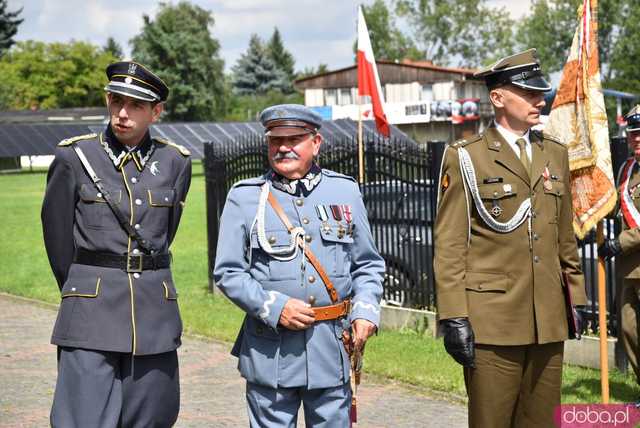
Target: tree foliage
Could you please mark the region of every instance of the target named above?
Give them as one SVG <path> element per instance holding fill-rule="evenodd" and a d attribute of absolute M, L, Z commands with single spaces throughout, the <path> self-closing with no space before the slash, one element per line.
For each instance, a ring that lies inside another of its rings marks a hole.
<path fill-rule="evenodd" d="M 169 99 L 165 109 L 168 119 L 179 121 L 213 120 L 221 117 L 225 110 L 224 62 L 219 56 L 220 43 L 211 36 L 210 29 L 214 24 L 214 19 L 210 12 L 185 1 L 176 4 L 160 3 L 160 8 L 154 20 L 145 14 L 142 32 L 131 40 L 133 58 L 148 67 L 167 83 L 170 89 Z"/>
<path fill-rule="evenodd" d="M 109 37 L 106 42 L 103 48 L 103 51 L 111 53 L 113 57 L 120 59 L 124 59 L 124 55 L 123 50 L 121 46 L 113 37 Z"/>
<path fill-rule="evenodd" d="M 284 44 L 278 28 L 276 27 L 266 46 L 266 52 L 268 56 L 277 68 L 284 72 L 290 83 L 295 79 L 295 61 L 292 54 L 284 48 Z"/>
<path fill-rule="evenodd" d="M 493 61 L 512 52 L 513 39 L 512 30 L 514 23 L 505 8 L 488 7 L 486 0 L 395 0 L 395 10 L 398 16 L 406 20 L 411 30 L 411 36 L 417 46 L 423 53 L 423 57 L 438 64 L 476 67 Z"/>
<path fill-rule="evenodd" d="M 372 46 L 372 49 L 376 60 L 401 61 L 405 59 L 417 60 L 424 59 L 423 54 L 411 39 L 400 31 L 398 26 L 396 17 L 389 9 L 384 0 L 375 0 L 375 2 L 369 6 L 362 5 L 363 12 Z M 357 54 L 357 37 L 353 49 Z"/>
<path fill-rule="evenodd" d="M 105 71 L 107 65 L 116 60 L 112 54 L 86 42 L 52 43 L 27 41 L 16 43 L 0 60 L 0 108 L 16 110 L 21 109 L 43 109 L 94 106 L 104 105 L 104 87 L 107 82 Z"/>
<path fill-rule="evenodd" d="M 232 69 L 233 73 L 233 92 L 238 95 L 263 95 L 270 91 L 278 91 L 286 93 L 291 93 L 291 80 L 287 77 L 286 73 L 275 65 L 268 53 L 266 48 L 257 34 L 253 34 L 250 39 L 249 45 L 247 50 L 238 60 Z"/>
<path fill-rule="evenodd" d="M 23 21 L 23 19 L 19 19 L 18 17 L 22 11 L 22 8 L 16 11 L 12 12 L 7 11 L 7 0 L 0 0 L 0 56 L 16 42 L 12 39 L 16 34 L 19 26 Z"/>

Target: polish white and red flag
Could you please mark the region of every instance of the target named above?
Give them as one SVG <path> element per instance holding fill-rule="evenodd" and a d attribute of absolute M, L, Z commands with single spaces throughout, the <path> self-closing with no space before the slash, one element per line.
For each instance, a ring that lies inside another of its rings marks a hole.
<path fill-rule="evenodd" d="M 359 96 L 370 96 L 371 100 L 374 117 L 378 131 L 386 137 L 390 137 L 390 131 L 389 124 L 384 109 L 384 100 L 373 52 L 367 27 L 361 7 L 359 7 L 358 28 L 357 55 L 358 89 Z"/>

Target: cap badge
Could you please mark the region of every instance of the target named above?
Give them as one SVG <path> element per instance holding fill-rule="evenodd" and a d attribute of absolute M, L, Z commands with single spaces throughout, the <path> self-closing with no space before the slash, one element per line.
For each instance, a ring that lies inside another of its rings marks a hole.
<path fill-rule="evenodd" d="M 132 83 L 132 78 L 130 77 L 126 77 L 125 79 L 125 83 L 130 84 Z"/>
<path fill-rule="evenodd" d="M 128 74 L 134 75 L 136 72 L 137 68 L 137 64 L 133 63 L 130 63 L 128 69 Z"/>
<path fill-rule="evenodd" d="M 278 117 L 282 117 L 286 116 L 286 112 L 283 110 L 278 110 L 277 109 L 276 114 Z"/>

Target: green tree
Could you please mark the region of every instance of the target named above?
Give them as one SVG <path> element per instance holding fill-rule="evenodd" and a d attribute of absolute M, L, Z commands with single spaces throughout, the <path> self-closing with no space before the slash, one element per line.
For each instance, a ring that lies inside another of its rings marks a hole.
<path fill-rule="evenodd" d="M 131 40 L 133 58 L 153 70 L 170 88 L 169 100 L 166 107 L 167 117 L 172 120 L 191 121 L 214 120 L 224 115 L 226 98 L 223 69 L 225 64 L 219 56 L 220 43 L 212 37 L 210 30 L 214 24 L 214 19 L 210 12 L 182 0 L 175 5 L 168 3 L 160 3 L 160 8 L 154 20 L 144 14 L 142 32 Z"/>
<path fill-rule="evenodd" d="M 296 80 L 301 79 L 319 74 L 325 73 L 329 71 L 328 65 L 324 63 L 320 63 L 317 67 L 309 66 L 304 68 L 303 70 L 298 72 L 296 76 Z"/>
<path fill-rule="evenodd" d="M 375 0 L 375 2 L 369 6 L 362 5 L 363 12 L 372 46 L 372 49 L 376 60 L 401 61 L 405 59 L 418 60 L 423 59 L 423 53 L 418 49 L 413 41 L 399 30 L 395 16 L 391 13 L 384 0 Z M 357 39 L 355 40 L 353 50 L 357 54 Z"/>
<path fill-rule="evenodd" d="M 25 41 L 16 43 L 0 60 L 0 109 L 42 109 L 99 106 L 104 105 L 104 86 L 108 82 L 104 71 L 107 65 L 116 60 L 111 54 L 103 51 L 98 47 L 85 42 L 73 41 L 69 43 L 47 43 L 35 41 Z"/>
<path fill-rule="evenodd" d="M 23 21 L 23 19 L 18 19 L 18 17 L 22 11 L 22 8 L 16 11 L 12 12 L 7 11 L 7 0 L 0 0 L 0 56 L 16 42 L 12 39 L 16 34 L 19 26 Z"/>
<path fill-rule="evenodd" d="M 279 31 L 277 27 L 276 27 L 266 46 L 266 51 L 268 56 L 277 68 L 284 72 L 290 82 L 294 81 L 295 75 L 294 67 L 295 65 L 295 61 L 292 54 L 286 50 Z"/>
<path fill-rule="evenodd" d="M 512 29 L 514 22 L 504 8 L 489 7 L 486 0 L 395 0 L 396 12 L 398 16 L 406 20 L 411 30 L 411 38 L 423 52 L 423 57 L 438 64 L 476 67 L 494 60 L 512 52 Z"/>
<path fill-rule="evenodd" d="M 607 74 L 607 79 L 605 85 L 610 88 L 632 93 L 636 94 L 640 94 L 640 76 L 638 73 L 638 65 L 637 60 L 640 56 L 640 10 L 637 5 L 629 3 L 618 12 L 622 15 L 623 22 L 626 24 L 621 26 L 619 35 L 615 39 L 615 44 L 613 49 L 610 54 L 610 70 Z"/>
<path fill-rule="evenodd" d="M 109 37 L 106 42 L 104 48 L 103 46 L 103 51 L 111 53 L 115 58 L 122 59 L 124 56 L 123 51 L 121 46 L 113 37 Z"/>
<path fill-rule="evenodd" d="M 252 34 L 247 51 L 240 57 L 232 69 L 233 73 L 233 90 L 236 95 L 260 95 L 265 94 L 270 91 L 280 91 L 286 93 L 291 93 L 291 82 L 283 71 L 275 66 L 260 38 L 256 34 Z"/>

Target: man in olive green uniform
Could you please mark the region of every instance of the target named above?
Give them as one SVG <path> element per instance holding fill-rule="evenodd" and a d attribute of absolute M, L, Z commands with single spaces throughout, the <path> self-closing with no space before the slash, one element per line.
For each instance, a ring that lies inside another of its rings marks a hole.
<path fill-rule="evenodd" d="M 572 207 L 567 149 L 557 141 L 531 127 L 539 123 L 540 111 L 544 105 L 543 93 L 551 89 L 543 77 L 533 49 L 503 59 L 475 75 L 485 77 L 495 114 L 495 122 L 481 134 L 458 142 L 447 148 L 442 164 L 435 231 L 435 268 L 439 319 L 446 349 L 463 367 L 469 402 L 469 424 L 473 427 L 552 427 L 554 408 L 559 405 L 564 341 L 568 338 L 567 313 L 563 297 L 562 271 L 566 273 L 575 304 L 585 305 L 586 297 L 572 224 Z"/>
<path fill-rule="evenodd" d="M 623 230 L 617 238 L 606 240 L 599 250 L 599 255 L 608 258 L 619 255 L 616 265 L 623 282 L 621 301 L 622 335 L 624 347 L 630 363 L 640 384 L 640 369 L 639 365 L 640 353 L 638 314 L 640 307 L 640 231 L 638 227 L 640 223 L 640 169 L 638 163 L 640 156 L 640 105 L 636 105 L 626 116 L 627 126 L 627 141 L 630 152 L 630 156 L 620 169 L 618 174 L 619 202 L 619 214 L 622 220 Z"/>

